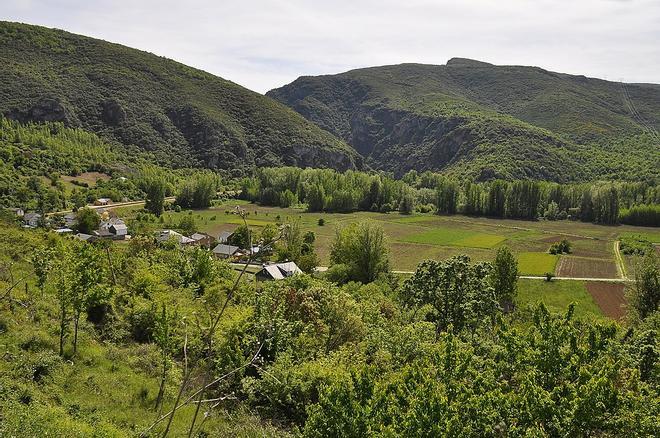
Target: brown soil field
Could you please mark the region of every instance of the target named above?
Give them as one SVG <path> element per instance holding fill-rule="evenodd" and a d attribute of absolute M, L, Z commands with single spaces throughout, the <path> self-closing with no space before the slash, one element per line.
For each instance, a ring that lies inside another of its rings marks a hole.
<path fill-rule="evenodd" d="M 620 321 L 625 315 L 625 306 L 626 302 L 624 292 L 625 287 L 624 284 L 618 283 L 592 282 L 586 282 L 586 288 L 598 306 L 606 316 Z"/>
<path fill-rule="evenodd" d="M 608 259 L 602 259 L 584 258 L 568 256 L 562 256 L 556 268 L 556 275 L 562 277 L 593 278 L 617 278 L 617 270 L 614 260 Z"/>

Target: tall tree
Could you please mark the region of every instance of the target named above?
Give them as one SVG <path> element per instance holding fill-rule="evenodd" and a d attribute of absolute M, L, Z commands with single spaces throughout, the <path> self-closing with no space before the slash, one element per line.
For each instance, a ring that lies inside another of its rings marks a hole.
<path fill-rule="evenodd" d="M 518 270 L 518 262 L 508 247 L 502 247 L 497 250 L 495 259 L 493 263 L 493 270 L 491 274 L 492 285 L 497 299 L 500 305 L 505 312 L 509 312 L 513 310 L 513 303 L 517 292 Z"/>
<path fill-rule="evenodd" d="M 373 282 L 380 274 L 389 271 L 388 251 L 384 232 L 381 226 L 371 222 L 363 222 L 352 224 L 338 231 L 331 247 L 331 263 L 337 265 L 345 265 L 350 273 L 350 279 L 366 283 Z"/>
<path fill-rule="evenodd" d="M 431 305 L 433 309 L 431 316 L 436 324 L 436 333 L 451 329 L 458 332 L 468 325 L 477 324 L 484 317 L 494 315 L 498 307 L 494 290 L 488 279 L 492 267 L 487 263 L 470 264 L 469 256 L 461 255 L 442 261 L 426 260 L 420 263 L 412 276 L 405 281 L 403 287 L 404 300 L 410 305 L 415 306 Z"/>
<path fill-rule="evenodd" d="M 102 253 L 95 246 L 83 243 L 76 248 L 76 253 L 72 265 L 71 303 L 73 310 L 74 335 L 73 344 L 73 354 L 75 355 L 77 351 L 78 334 L 81 315 L 87 308 L 90 303 L 91 299 L 96 293 L 96 288 L 100 287 L 103 280 Z"/>
<path fill-rule="evenodd" d="M 166 189 L 166 184 L 164 180 L 157 176 L 153 175 L 143 180 L 141 184 L 141 189 L 146 193 L 145 205 L 145 209 L 155 215 L 160 216 L 164 210 L 164 204 Z"/>
<path fill-rule="evenodd" d="M 99 227 L 100 222 L 100 218 L 98 214 L 94 209 L 86 207 L 86 208 L 80 208 L 76 214 L 76 229 L 81 233 L 90 234 Z"/>
<path fill-rule="evenodd" d="M 635 282 L 628 291 L 628 299 L 632 311 L 635 318 L 642 320 L 658 310 L 660 302 L 660 261 L 654 251 L 649 251 L 635 269 Z"/>

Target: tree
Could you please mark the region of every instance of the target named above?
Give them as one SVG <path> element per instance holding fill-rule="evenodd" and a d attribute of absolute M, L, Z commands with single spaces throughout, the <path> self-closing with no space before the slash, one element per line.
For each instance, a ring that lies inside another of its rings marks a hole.
<path fill-rule="evenodd" d="M 635 319 L 643 320 L 653 313 L 658 311 L 658 307 L 660 303 L 660 262 L 655 252 L 649 251 L 635 269 L 635 282 L 628 292 L 628 300 Z"/>
<path fill-rule="evenodd" d="M 331 247 L 331 264 L 342 264 L 348 266 L 350 273 L 350 279 L 364 283 L 372 282 L 382 273 L 389 271 L 388 252 L 384 232 L 381 226 L 371 222 L 364 222 L 360 223 L 354 223 L 342 229 L 337 231 L 336 235 Z"/>
<path fill-rule="evenodd" d="M 251 236 L 249 228 L 245 225 L 241 225 L 235 229 L 229 240 L 230 244 L 238 247 L 244 249 L 249 249 L 251 244 Z"/>
<path fill-rule="evenodd" d="M 94 209 L 86 207 L 79 209 L 76 215 L 76 228 L 80 233 L 91 234 L 94 230 L 98 229 L 100 222 L 100 217 Z"/>
<path fill-rule="evenodd" d="M 145 205 L 145 209 L 158 217 L 164 212 L 164 203 L 166 188 L 165 181 L 159 177 L 154 175 L 144 179 L 141 183 L 141 189 L 146 193 Z"/>
<path fill-rule="evenodd" d="M 208 173 L 203 173 L 195 176 L 189 179 L 182 184 L 176 196 L 176 203 L 184 208 L 206 208 L 210 206 L 213 199 L 216 195 L 216 192 L 219 185 L 219 181 L 215 175 Z"/>
<path fill-rule="evenodd" d="M 459 192 L 457 183 L 452 180 L 442 180 L 437 189 L 437 201 L 438 213 L 443 214 L 453 214 L 457 213 L 458 197 Z"/>
<path fill-rule="evenodd" d="M 52 269 L 54 280 L 51 284 L 58 302 L 59 320 L 59 355 L 64 356 L 64 344 L 68 331 L 70 316 L 70 309 L 72 301 L 72 295 L 71 291 L 72 285 L 72 281 L 70 273 L 70 264 L 72 260 L 70 252 L 67 246 L 59 243 L 55 251 L 56 255 Z"/>
<path fill-rule="evenodd" d="M 513 302 L 515 298 L 517 290 L 518 270 L 518 261 L 507 246 L 498 249 L 493 264 L 493 270 L 491 274 L 491 280 L 496 298 L 505 312 L 509 312 L 513 310 Z"/>
<path fill-rule="evenodd" d="M 37 284 L 43 296 L 44 288 L 45 286 L 52 268 L 55 256 L 55 250 L 51 247 L 47 247 L 43 248 L 38 248 L 34 249 L 31 260 L 35 274 L 37 278 Z"/>
<path fill-rule="evenodd" d="M 99 250 L 92 245 L 84 243 L 76 247 L 76 252 L 70 267 L 71 271 L 71 302 L 73 310 L 74 333 L 73 346 L 73 354 L 75 355 L 77 351 L 77 346 L 79 325 L 82 312 L 86 310 L 91 303 L 93 297 L 98 296 L 96 288 L 99 288 L 103 280 L 102 256 Z"/>
<path fill-rule="evenodd" d="M 426 260 L 420 263 L 412 276 L 405 281 L 403 287 L 404 299 L 408 305 L 416 306 L 431 305 L 433 310 L 430 316 L 436 324 L 436 333 L 450 329 L 456 332 L 460 331 L 468 325 L 476 325 L 486 316 L 493 317 L 498 307 L 494 289 L 489 280 L 489 275 L 492 269 L 490 264 L 483 262 L 471 264 L 468 255 L 459 255 L 443 261 Z"/>
<path fill-rule="evenodd" d="M 414 209 L 414 195 L 413 190 L 406 186 L 402 191 L 401 196 L 399 203 L 399 212 L 403 214 L 411 214 Z"/>
<path fill-rule="evenodd" d="M 557 220 L 559 213 L 559 208 L 558 204 L 554 201 L 551 201 L 548 205 L 543 215 L 546 220 L 548 220 L 552 221 Z"/>
<path fill-rule="evenodd" d="M 178 317 L 176 313 L 168 313 L 166 305 L 162 303 L 162 310 L 160 315 L 155 319 L 154 340 L 161 353 L 162 368 L 159 389 L 154 408 L 156 410 L 162 409 L 162 402 L 164 397 L 167 377 L 167 373 L 170 367 L 171 360 L 170 358 L 172 351 L 176 346 L 176 342 L 174 334 Z"/>

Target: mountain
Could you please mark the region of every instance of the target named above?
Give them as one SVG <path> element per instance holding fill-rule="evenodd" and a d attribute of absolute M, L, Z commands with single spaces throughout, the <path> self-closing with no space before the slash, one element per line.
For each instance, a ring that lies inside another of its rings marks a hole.
<path fill-rule="evenodd" d="M 625 84 L 546 71 L 537 67 L 501 66 L 455 57 L 445 65 L 403 64 L 354 70 L 342 74 L 300 78 L 292 83 L 267 94 L 294 109 L 311 121 L 346 141 L 365 157 L 367 164 L 400 175 L 409 170 L 439 170 L 483 180 L 498 178 L 537 178 L 558 181 L 604 179 L 634 179 L 659 178 L 660 171 L 660 84 Z"/>
<path fill-rule="evenodd" d="M 206 167 L 214 169 L 231 169 L 235 174 L 254 166 L 271 166 L 286 165 L 328 167 L 343 170 L 362 166 L 361 157 L 342 141 L 311 123 L 292 110 L 272 99 L 246 89 L 234 83 L 165 58 L 119 45 L 58 30 L 23 24 L 0 22 L 0 114 L 7 118 L 25 122 L 59 121 L 70 127 L 91 131 L 105 139 L 152 156 L 156 162 L 176 167 Z"/>

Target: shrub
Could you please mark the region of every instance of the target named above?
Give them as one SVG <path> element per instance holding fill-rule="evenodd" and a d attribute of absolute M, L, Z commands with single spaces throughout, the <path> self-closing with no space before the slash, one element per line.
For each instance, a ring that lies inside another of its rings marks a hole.
<path fill-rule="evenodd" d="M 565 254 L 563 253 L 570 254 L 571 252 L 571 245 L 569 241 L 565 239 L 561 240 L 563 241 L 553 243 L 550 248 L 549 251 L 550 254 L 556 255 Z"/>
<path fill-rule="evenodd" d="M 325 220 L 323 218 L 319 218 L 318 221 L 318 226 L 324 226 L 325 224 Z"/>

